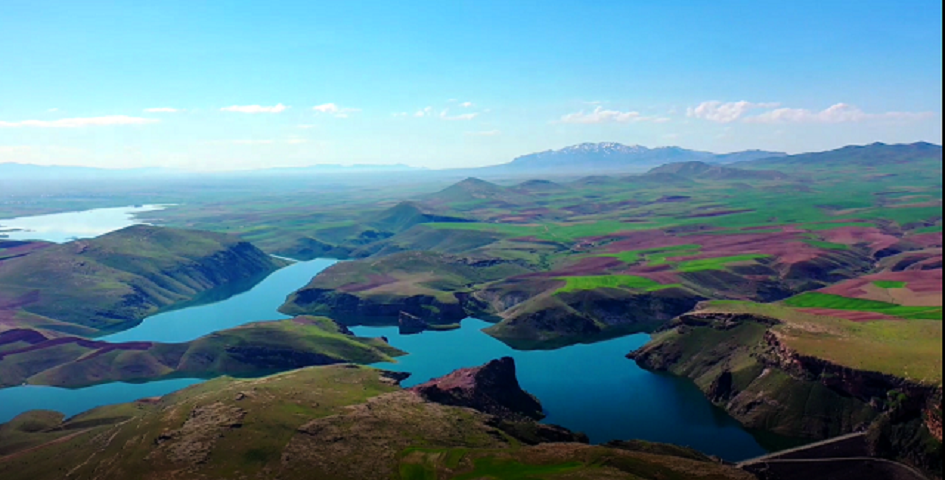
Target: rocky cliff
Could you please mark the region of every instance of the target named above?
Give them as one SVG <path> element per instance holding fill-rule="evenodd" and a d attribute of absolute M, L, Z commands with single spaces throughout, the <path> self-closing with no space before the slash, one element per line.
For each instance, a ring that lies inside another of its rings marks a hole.
<path fill-rule="evenodd" d="M 698 312 L 681 316 L 643 348 L 628 355 L 644 368 L 672 373 L 692 379 L 708 398 L 747 427 L 772 431 L 786 436 L 825 439 L 852 432 L 871 430 L 874 455 L 904 461 L 930 472 L 941 471 L 941 389 L 892 375 L 855 369 L 799 353 L 786 342 L 778 328 L 780 320 L 759 314 Z"/>
<path fill-rule="evenodd" d="M 508 420 L 538 420 L 544 417 L 543 408 L 536 398 L 521 389 L 517 379 L 514 360 L 510 356 L 490 362 L 483 366 L 458 370 L 446 376 L 426 382 L 409 390 L 430 401 L 446 405 L 467 407 Z"/>

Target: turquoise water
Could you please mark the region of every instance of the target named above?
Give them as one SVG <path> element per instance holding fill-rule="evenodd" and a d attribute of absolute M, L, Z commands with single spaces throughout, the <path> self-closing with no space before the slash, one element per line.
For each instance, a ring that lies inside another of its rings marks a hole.
<path fill-rule="evenodd" d="M 78 238 L 89 238 L 97 236 L 142 222 L 135 219 L 135 214 L 164 209 L 164 206 L 153 205 L 144 206 L 96 209 L 84 211 L 52 214 L 8 219 L 0 219 L 0 230 L 9 240 L 42 240 L 51 242 L 62 243 Z M 5 231 L 11 229 L 16 231 Z"/>
<path fill-rule="evenodd" d="M 100 338 L 100 340 L 113 342 L 148 341 L 167 343 L 177 343 L 190 341 L 212 332 L 227 329 L 254 322 L 290 318 L 276 311 L 286 300 L 287 295 L 304 286 L 317 274 L 338 261 L 318 258 L 312 261 L 295 263 L 273 273 L 251 289 L 218 302 L 162 313 L 149 317 L 136 327 L 116 334 Z"/>
<path fill-rule="evenodd" d="M 49 410 L 61 412 L 70 417 L 88 410 L 105 405 L 131 402 L 140 399 L 165 395 L 204 381 L 197 379 L 174 379 L 135 384 L 118 382 L 71 390 L 62 388 L 43 386 L 28 386 L 0 389 L 0 423 L 6 422 L 24 412 L 32 410 Z"/>
<path fill-rule="evenodd" d="M 478 366 L 498 357 L 511 356 L 516 360 L 518 378 L 522 387 L 539 398 L 546 410 L 545 423 L 555 424 L 586 433 L 595 444 L 615 440 L 641 439 L 687 446 L 734 462 L 768 453 L 757 440 L 733 419 L 707 401 L 701 392 L 688 380 L 650 373 L 624 357 L 650 340 L 648 335 L 640 334 L 588 345 L 577 345 L 551 351 L 516 351 L 480 331 L 490 324 L 474 319 L 466 319 L 459 330 L 402 336 L 396 327 L 358 327 L 351 329 L 359 336 L 386 336 L 392 345 L 411 353 L 397 359 L 397 364 L 377 364 L 379 368 L 412 373 L 411 377 L 402 384 L 409 387 L 449 373 L 458 368 Z"/>

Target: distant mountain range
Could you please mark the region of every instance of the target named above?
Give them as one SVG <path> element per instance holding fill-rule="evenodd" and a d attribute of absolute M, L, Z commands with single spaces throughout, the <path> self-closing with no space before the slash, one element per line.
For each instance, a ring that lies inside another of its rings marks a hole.
<path fill-rule="evenodd" d="M 866 166 L 894 161 L 898 162 L 942 157 L 942 146 L 923 142 L 899 145 L 875 144 L 859 146 L 850 146 L 830 151 L 792 155 L 780 152 L 753 150 L 722 154 L 672 147 L 649 148 L 637 145 L 630 146 L 609 142 L 605 143 L 587 143 L 521 156 L 508 163 L 486 167 L 438 170 L 431 170 L 403 165 L 316 165 L 304 167 L 271 168 L 243 171 L 203 173 L 163 168 L 109 169 L 63 166 L 46 166 L 12 163 L 0 163 L 0 180 L 110 180 L 140 178 L 208 177 L 233 178 L 283 177 L 287 176 L 326 175 L 336 179 L 345 174 L 355 174 L 366 177 L 380 177 L 391 173 L 446 177 L 510 178 L 531 175 L 536 177 L 555 176 L 611 175 L 621 173 L 642 173 L 667 164 L 690 164 L 694 162 L 715 166 L 732 165 L 747 169 L 774 169 L 805 164 L 820 164 L 829 165 L 844 163 Z M 710 175 L 724 175 L 733 173 L 717 169 Z"/>
<path fill-rule="evenodd" d="M 771 158 L 759 159 L 740 162 L 736 167 L 743 168 L 769 168 L 807 166 L 859 166 L 864 167 L 929 160 L 943 161 L 943 146 L 922 142 L 907 144 L 886 144 L 877 142 L 869 145 L 855 146 L 848 146 L 838 149 L 822 152 L 808 153 Z"/>
<path fill-rule="evenodd" d="M 712 164 L 725 164 L 777 157 L 785 157 L 787 153 L 755 150 L 723 154 L 692 150 L 679 147 L 667 147 L 649 148 L 638 145 L 629 146 L 617 143 L 585 143 L 568 147 L 558 150 L 550 150 L 519 157 L 507 164 L 483 168 L 491 171 L 500 170 L 508 172 L 536 172 L 553 170 L 557 173 L 569 173 L 575 171 L 586 173 L 590 170 L 597 172 L 641 172 L 661 165 L 696 161 Z"/>
<path fill-rule="evenodd" d="M 48 166 L 14 163 L 0 163 L 0 180 L 22 179 L 33 180 L 110 180 L 140 178 L 201 177 L 209 176 L 222 177 L 243 177 L 303 175 L 320 174 L 373 173 L 424 171 L 425 169 L 401 165 L 317 165 L 302 167 L 269 168 L 253 170 L 217 172 L 208 173 L 166 168 L 107 169 L 103 168 L 65 166 Z"/>

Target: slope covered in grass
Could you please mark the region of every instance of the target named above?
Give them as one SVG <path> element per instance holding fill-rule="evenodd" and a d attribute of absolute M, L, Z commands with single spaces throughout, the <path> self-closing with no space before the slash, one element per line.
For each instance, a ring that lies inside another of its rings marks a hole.
<path fill-rule="evenodd" d="M 37 327 L 84 333 L 88 332 L 107 333 L 127 328 L 161 309 L 193 299 L 199 294 L 217 287 L 261 277 L 284 265 L 282 261 L 269 256 L 250 244 L 229 235 L 137 225 L 90 240 L 80 240 L 41 249 L 24 256 L 5 260 L 0 271 L 0 310 L 4 299 L 17 306 L 13 310 L 49 319 L 21 326 Z"/>
<path fill-rule="evenodd" d="M 692 474 L 708 480 L 750 480 L 752 475 L 698 456 L 675 456 L 673 447 L 662 448 L 663 454 L 577 443 L 543 443 L 578 439 L 569 432 L 526 422 L 512 422 L 470 409 L 431 403 L 415 393 L 401 390 L 390 375 L 372 368 L 346 365 L 308 368 L 253 380 L 218 379 L 160 398 L 100 408 L 65 420 L 55 414 L 29 413 L 0 428 L 0 476 L 6 480 L 60 480 L 67 471 L 74 477 L 119 480 L 134 478 L 261 478 L 339 480 L 447 480 L 488 478 L 519 479 L 553 478 L 563 480 L 659 480 L 692 478 Z M 535 436 L 522 434 L 526 430 L 539 433 Z"/>
<path fill-rule="evenodd" d="M 43 340 L 32 338 L 32 344 L 0 352 L 0 387 L 19 385 L 24 383 L 68 387 L 78 387 L 107 382 L 153 380 L 171 377 L 211 378 L 223 375 L 240 376 L 255 376 L 314 365 L 326 365 L 340 363 L 370 364 L 389 361 L 403 353 L 379 339 L 357 338 L 330 319 L 321 317 L 299 317 L 289 320 L 256 323 L 214 333 L 186 343 L 174 344 L 139 342 L 120 344 L 90 341 L 73 337 L 60 337 Z M 29 331 L 16 330 L 0 333 L 0 343 L 10 336 Z"/>

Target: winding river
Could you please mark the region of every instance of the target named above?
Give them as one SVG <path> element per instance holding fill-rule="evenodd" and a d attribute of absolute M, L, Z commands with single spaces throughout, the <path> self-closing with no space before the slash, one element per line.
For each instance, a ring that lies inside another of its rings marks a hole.
<path fill-rule="evenodd" d="M 685 445 L 733 461 L 757 456 L 767 451 L 758 438 L 705 399 L 699 390 L 687 381 L 645 371 L 623 356 L 648 341 L 648 335 L 634 335 L 589 345 L 577 345 L 552 351 L 516 351 L 480 331 L 489 324 L 475 319 L 466 319 L 458 330 L 401 336 L 395 327 L 356 327 L 355 333 L 362 336 L 387 336 L 391 344 L 410 353 L 393 364 L 382 364 L 377 367 L 412 373 L 404 385 L 411 386 L 448 373 L 458 368 L 477 366 L 501 356 L 515 357 L 521 386 L 541 399 L 548 413 L 547 422 L 587 433 L 595 444 L 616 439 L 641 439 Z M 147 318 L 138 327 L 104 338 L 110 341 L 140 340 L 166 342 L 188 341 L 212 332 L 252 322 L 287 318 L 276 311 L 287 295 L 308 282 L 313 276 L 333 264 L 332 259 L 294 263 L 270 275 L 251 288 L 238 292 L 218 292 L 214 302 L 166 312 Z M 94 407 L 163 395 L 200 382 L 196 379 L 176 379 L 137 384 L 114 383 L 72 390 L 52 387 L 22 386 L 0 390 L 0 423 L 31 409 L 56 410 L 71 416 Z"/>

